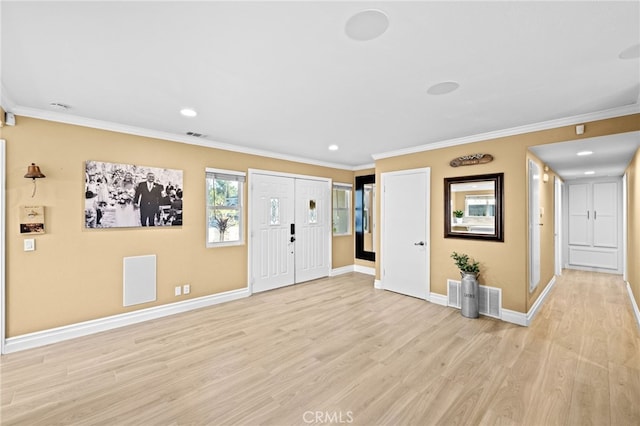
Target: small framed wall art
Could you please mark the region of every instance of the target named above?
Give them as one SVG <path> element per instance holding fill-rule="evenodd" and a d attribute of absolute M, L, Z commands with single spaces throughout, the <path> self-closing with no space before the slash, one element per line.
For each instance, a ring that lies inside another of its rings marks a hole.
<path fill-rule="evenodd" d="M 45 234 L 45 223 L 44 206 L 20 206 L 20 234 Z"/>

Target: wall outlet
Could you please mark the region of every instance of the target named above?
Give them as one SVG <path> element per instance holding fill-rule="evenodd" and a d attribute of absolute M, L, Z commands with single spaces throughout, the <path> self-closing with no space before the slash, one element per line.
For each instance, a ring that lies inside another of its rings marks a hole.
<path fill-rule="evenodd" d="M 190 286 L 189 284 L 185 284 L 184 286 L 183 284 L 183 294 L 189 294 L 190 292 Z"/>
<path fill-rule="evenodd" d="M 174 295 L 176 296 L 180 296 L 182 294 L 181 290 L 181 286 L 176 286 L 174 290 Z"/>

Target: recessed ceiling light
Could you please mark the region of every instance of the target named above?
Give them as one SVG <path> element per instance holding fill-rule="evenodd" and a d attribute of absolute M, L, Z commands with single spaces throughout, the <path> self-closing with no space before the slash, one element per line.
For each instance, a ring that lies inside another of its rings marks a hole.
<path fill-rule="evenodd" d="M 181 114 L 186 117 L 193 117 L 197 116 L 197 112 L 194 110 L 190 108 L 184 108 L 180 110 L 180 112 Z"/>
<path fill-rule="evenodd" d="M 624 50 L 619 54 L 619 58 L 622 59 L 636 59 L 640 58 L 640 44 L 635 44 Z"/>
<path fill-rule="evenodd" d="M 388 29 L 389 23 L 388 17 L 384 12 L 377 10 L 366 10 L 356 14 L 349 19 L 345 26 L 345 31 L 348 37 L 354 40 L 361 41 L 365 41 L 374 39 L 380 36 Z"/>
<path fill-rule="evenodd" d="M 338 145 L 333 144 L 328 147 L 328 149 L 331 151 L 337 151 L 339 149 Z"/>
<path fill-rule="evenodd" d="M 594 153 L 591 151 L 582 151 L 577 153 L 578 156 L 586 156 L 591 155 Z"/>
<path fill-rule="evenodd" d="M 448 82 L 443 82 L 433 85 L 427 89 L 427 93 L 433 95 L 441 95 L 453 92 L 454 91 L 459 88 L 459 83 L 451 81 L 446 81 Z"/>
<path fill-rule="evenodd" d="M 587 171 L 583 173 L 586 175 L 591 175 L 595 174 L 595 171 Z"/>

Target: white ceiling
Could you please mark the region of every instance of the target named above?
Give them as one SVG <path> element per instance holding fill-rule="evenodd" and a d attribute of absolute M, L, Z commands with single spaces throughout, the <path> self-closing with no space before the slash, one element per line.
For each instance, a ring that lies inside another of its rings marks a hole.
<path fill-rule="evenodd" d="M 1 2 L 1 60 L 2 106 L 16 113 L 95 120 L 186 137 L 188 130 L 206 135 L 199 143 L 268 152 L 351 168 L 372 163 L 372 155 L 636 104 L 640 94 L 640 62 L 634 49 L 640 42 L 640 2 L 522 2 L 518 1 L 426 2 L 290 2 L 166 2 Z M 344 24 L 358 12 L 370 9 L 382 10 L 388 17 L 388 29 L 381 36 L 365 42 L 347 37 Z M 426 92 L 433 84 L 456 81 L 460 89 L 445 95 L 431 95 Z M 180 108 L 193 107 L 199 114 L 193 119 L 179 115 Z M 63 112 L 51 109 L 52 101 L 70 106 Z M 622 59 L 618 56 L 630 47 L 632 59 Z M 326 148 L 333 143 L 341 148 L 334 152 Z"/>

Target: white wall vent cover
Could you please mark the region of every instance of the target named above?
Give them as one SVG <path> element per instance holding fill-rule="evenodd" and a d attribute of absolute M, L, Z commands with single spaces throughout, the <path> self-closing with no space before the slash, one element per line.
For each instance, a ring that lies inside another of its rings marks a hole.
<path fill-rule="evenodd" d="M 480 314 L 497 318 L 501 318 L 501 289 L 487 286 L 479 285 L 479 312 Z M 459 281 L 448 279 L 447 282 L 447 292 L 448 306 L 460 309 L 461 297 L 460 289 L 461 283 Z"/>
<path fill-rule="evenodd" d="M 155 301 L 156 299 L 156 255 L 149 255 L 145 256 L 125 257 L 123 261 L 123 306 L 128 306 Z"/>

